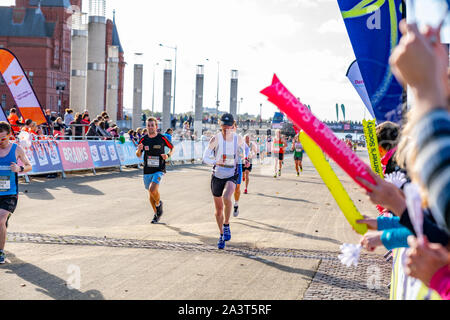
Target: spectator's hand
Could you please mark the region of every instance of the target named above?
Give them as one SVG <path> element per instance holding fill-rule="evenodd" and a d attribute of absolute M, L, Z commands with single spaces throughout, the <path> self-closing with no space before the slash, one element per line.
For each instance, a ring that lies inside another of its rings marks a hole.
<path fill-rule="evenodd" d="M 388 209 L 398 216 L 401 216 L 406 208 L 406 201 L 403 192 L 399 189 L 393 184 L 385 181 L 375 174 L 370 170 L 366 170 L 375 181 L 377 185 L 373 185 L 369 182 L 359 177 L 355 177 L 361 184 L 367 187 L 371 191 L 366 191 L 366 193 L 369 197 L 372 203 L 383 207 Z"/>
<path fill-rule="evenodd" d="M 427 109 L 439 106 L 446 106 L 446 86 L 447 80 L 441 81 L 446 78 L 447 68 L 443 68 L 442 57 L 443 46 L 439 43 L 433 42 L 430 40 L 439 36 L 439 30 L 428 29 L 427 34 L 422 34 L 415 23 L 408 25 L 403 19 L 400 24 L 400 29 L 403 35 L 398 45 L 393 52 L 389 61 L 393 72 L 396 77 L 404 86 L 410 85 L 416 98 L 416 103 L 422 109 Z M 448 55 L 447 58 L 446 66 L 448 63 Z"/>
<path fill-rule="evenodd" d="M 424 243 L 421 245 L 415 236 L 410 236 L 407 243 L 411 246 L 407 253 L 406 268 L 406 273 L 410 276 L 420 280 L 426 285 L 429 286 L 432 278 L 437 271 L 450 263 L 449 251 L 439 244 L 429 243 L 424 235 Z"/>
<path fill-rule="evenodd" d="M 161 156 L 163 160 L 166 160 L 170 157 L 166 154 L 162 154 Z"/>
<path fill-rule="evenodd" d="M 144 145 L 142 143 L 138 145 L 138 150 L 141 151 L 144 149 Z"/>
<path fill-rule="evenodd" d="M 360 242 L 361 246 L 367 250 L 368 251 L 374 251 L 378 246 L 382 246 L 381 236 L 383 232 L 382 231 L 379 231 L 375 232 L 369 232 L 365 234 L 362 238 Z"/>
<path fill-rule="evenodd" d="M 378 229 L 377 219 L 373 219 L 365 215 L 363 215 L 364 219 L 358 220 L 357 219 L 356 223 L 361 224 L 366 224 L 369 230 L 378 230 L 377 227 Z"/>

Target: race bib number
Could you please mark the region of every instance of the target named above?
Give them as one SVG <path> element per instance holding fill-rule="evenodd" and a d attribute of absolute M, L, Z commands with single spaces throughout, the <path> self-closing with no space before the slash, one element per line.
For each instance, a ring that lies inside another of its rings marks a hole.
<path fill-rule="evenodd" d="M 11 186 L 10 181 L 10 177 L 8 176 L 0 176 L 0 189 L 1 191 L 5 191 L 10 190 Z"/>
<path fill-rule="evenodd" d="M 235 166 L 235 159 L 234 155 L 223 155 L 223 166 L 226 167 L 230 167 L 230 168 Z"/>
<path fill-rule="evenodd" d="M 160 159 L 158 156 L 149 156 L 147 159 L 147 166 L 150 167 L 156 168 L 159 167 L 160 161 L 159 163 Z"/>

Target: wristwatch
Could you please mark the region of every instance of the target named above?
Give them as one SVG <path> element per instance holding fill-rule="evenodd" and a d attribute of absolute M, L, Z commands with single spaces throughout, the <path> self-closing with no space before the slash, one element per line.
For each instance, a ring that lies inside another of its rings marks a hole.
<path fill-rule="evenodd" d="M 20 172 L 23 172 L 24 171 L 24 167 L 22 166 L 20 166 Z"/>

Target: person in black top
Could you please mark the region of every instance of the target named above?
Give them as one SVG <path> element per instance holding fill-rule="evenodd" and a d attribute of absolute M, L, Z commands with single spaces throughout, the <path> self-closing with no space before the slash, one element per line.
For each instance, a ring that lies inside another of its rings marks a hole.
<path fill-rule="evenodd" d="M 163 213 L 163 204 L 160 200 L 159 185 L 163 176 L 166 172 L 166 160 L 172 155 L 174 148 L 171 142 L 165 137 L 157 132 L 158 129 L 157 120 L 152 117 L 147 120 L 147 127 L 148 134 L 143 136 L 139 142 L 138 148 L 136 154 L 140 158 L 144 153 L 144 184 L 149 193 L 150 202 L 155 212 L 152 223 L 157 223 L 160 219 Z M 170 149 L 169 153 L 165 155 L 165 147 Z"/>

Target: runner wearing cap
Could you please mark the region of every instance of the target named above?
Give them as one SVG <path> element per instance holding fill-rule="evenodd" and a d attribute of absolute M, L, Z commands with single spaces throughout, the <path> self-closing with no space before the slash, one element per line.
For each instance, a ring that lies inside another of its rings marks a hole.
<path fill-rule="evenodd" d="M 230 114 L 224 114 L 221 118 L 221 131 L 210 140 L 208 147 L 205 151 L 203 158 L 204 163 L 213 165 L 211 184 L 211 189 L 214 199 L 216 221 L 219 229 L 220 235 L 218 243 L 218 249 L 225 249 L 225 242 L 231 240 L 230 222 L 230 218 L 233 205 L 232 199 L 239 176 L 239 165 L 244 157 L 244 141 L 233 129 L 234 125 L 234 117 Z"/>
<path fill-rule="evenodd" d="M 4 264 L 6 257 L 4 251 L 6 240 L 8 223 L 9 219 L 14 212 L 17 206 L 19 190 L 18 189 L 18 173 L 25 173 L 31 171 L 32 167 L 23 149 L 18 145 L 10 142 L 11 133 L 13 133 L 10 125 L 6 122 L 0 122 L 0 264 Z M 18 166 L 18 160 L 22 161 L 22 166 Z"/>
<path fill-rule="evenodd" d="M 164 136 L 157 132 L 158 127 L 157 120 L 152 117 L 147 120 L 147 135 L 143 136 L 140 141 L 136 153 L 136 155 L 140 158 L 144 152 L 144 183 L 145 187 L 149 192 L 150 203 L 154 211 L 154 215 L 152 223 L 158 223 L 163 213 L 163 203 L 160 199 L 159 188 L 160 183 L 163 176 L 166 172 L 166 160 L 172 155 L 174 148 L 171 142 Z M 165 147 L 169 148 L 170 150 L 168 154 L 165 153 Z"/>

